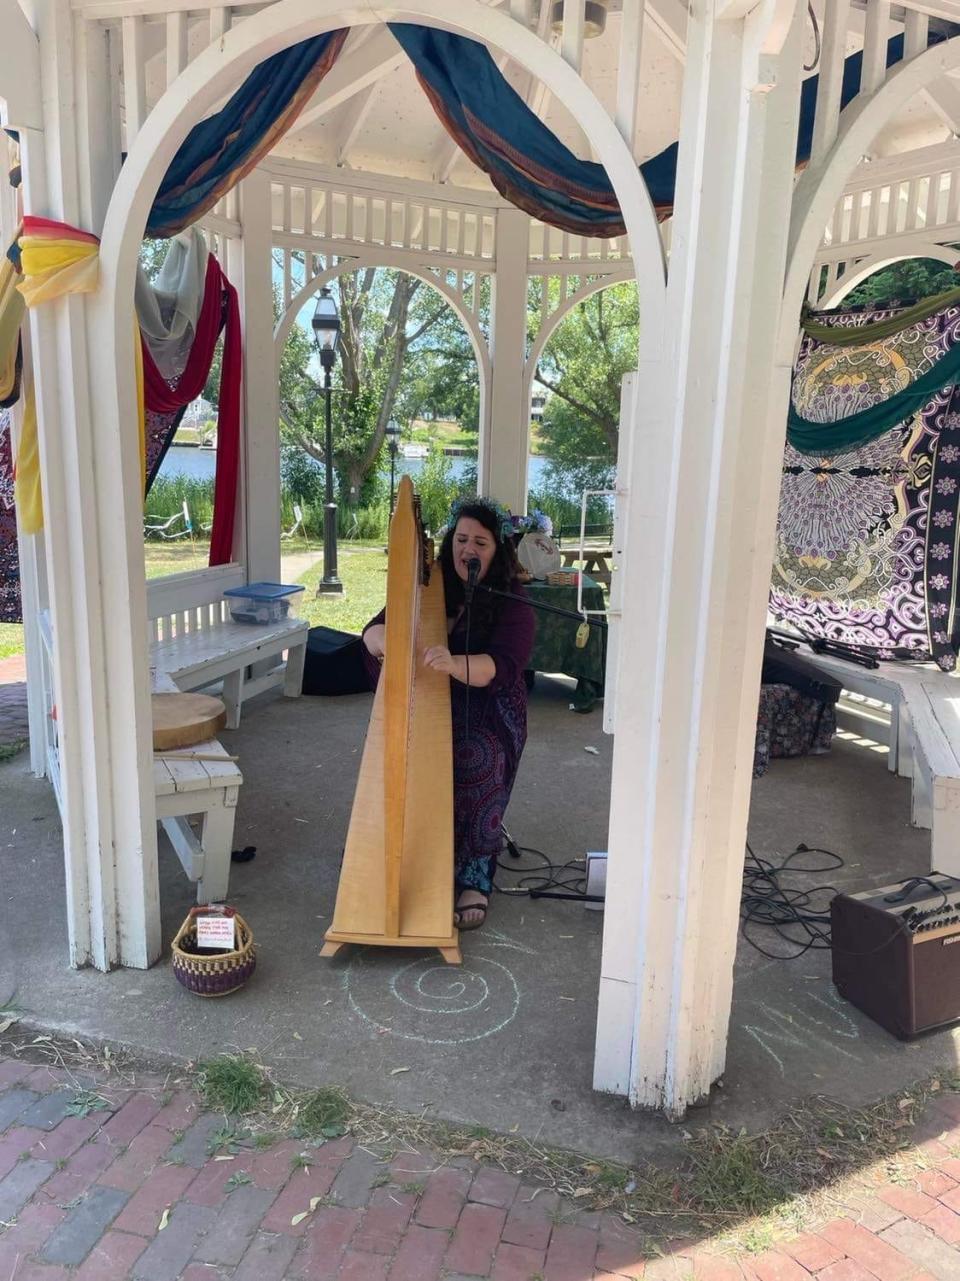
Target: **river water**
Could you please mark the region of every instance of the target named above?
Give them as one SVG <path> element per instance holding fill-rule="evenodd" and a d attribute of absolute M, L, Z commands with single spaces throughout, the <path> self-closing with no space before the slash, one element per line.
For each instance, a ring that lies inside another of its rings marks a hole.
<path fill-rule="evenodd" d="M 215 473 L 216 451 L 186 446 L 173 445 L 167 452 L 159 473 L 160 477 L 171 479 L 178 475 L 201 480 L 212 479 Z M 548 461 L 541 456 L 529 455 L 529 485 L 531 489 L 538 489 Z M 415 478 L 422 468 L 423 459 L 407 459 L 402 457 L 397 459 L 397 475 L 408 474 Z M 452 477 L 460 477 L 472 463 L 475 467 L 475 459 L 463 456 L 454 456 L 449 459 Z M 322 464 L 311 461 L 319 468 Z M 384 473 L 389 475 L 388 465 Z"/>

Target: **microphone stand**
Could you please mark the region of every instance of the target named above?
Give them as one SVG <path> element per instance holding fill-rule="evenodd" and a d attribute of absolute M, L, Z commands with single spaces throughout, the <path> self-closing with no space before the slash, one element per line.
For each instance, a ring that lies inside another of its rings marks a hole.
<path fill-rule="evenodd" d="M 559 615 L 580 623 L 586 622 L 590 626 L 605 631 L 609 628 L 606 620 L 597 619 L 560 607 L 518 596 L 514 593 L 490 587 L 481 582 L 476 582 L 475 589 L 491 595 L 523 603 L 534 609 Z"/>

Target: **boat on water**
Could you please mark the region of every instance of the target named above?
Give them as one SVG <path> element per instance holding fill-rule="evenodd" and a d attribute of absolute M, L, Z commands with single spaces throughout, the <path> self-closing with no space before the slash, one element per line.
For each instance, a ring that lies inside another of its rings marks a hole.
<path fill-rule="evenodd" d="M 423 443 L 407 442 L 400 445 L 400 452 L 403 457 L 407 459 L 423 459 L 429 456 L 429 446 Z"/>

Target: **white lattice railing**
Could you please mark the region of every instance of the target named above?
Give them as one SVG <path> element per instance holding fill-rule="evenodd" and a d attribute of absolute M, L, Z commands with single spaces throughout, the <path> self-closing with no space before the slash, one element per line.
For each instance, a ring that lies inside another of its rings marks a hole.
<path fill-rule="evenodd" d="M 309 165 L 272 159 L 265 167 L 271 179 L 272 219 L 275 244 L 285 248 L 340 254 L 382 249 L 391 266 L 393 253 L 410 254 L 423 261 L 435 260 L 455 271 L 475 271 L 496 266 L 497 210 L 507 206 L 496 195 L 451 188 L 440 193 L 434 185 L 332 171 Z M 529 258 L 531 275 L 612 270 L 631 261 L 626 237 L 609 240 L 572 235 L 531 219 Z"/>
<path fill-rule="evenodd" d="M 929 252 L 932 247 L 950 246 L 960 242 L 960 147 L 953 143 L 916 151 L 892 160 L 862 163 L 837 207 L 826 229 L 811 281 L 810 299 L 815 303 L 829 298 L 862 263 Z"/>
<path fill-rule="evenodd" d="M 850 183 L 825 232 L 821 257 L 823 261 L 839 260 L 849 249 L 869 253 L 878 247 L 878 242 L 897 236 L 921 233 L 928 239 L 948 240 L 960 221 L 960 146 L 950 144 L 941 147 L 927 148 L 889 161 L 861 164 L 854 181 Z"/>
<path fill-rule="evenodd" d="M 395 191 L 388 179 L 367 184 L 326 178 L 323 170 L 302 166 L 291 172 L 276 162 L 266 165 L 271 178 L 272 227 L 285 243 L 289 238 L 308 239 L 326 248 L 375 247 L 434 255 L 461 262 L 494 262 L 496 254 L 496 202 L 474 203 L 434 197 L 425 188 L 419 194 L 413 184 L 398 184 Z"/>

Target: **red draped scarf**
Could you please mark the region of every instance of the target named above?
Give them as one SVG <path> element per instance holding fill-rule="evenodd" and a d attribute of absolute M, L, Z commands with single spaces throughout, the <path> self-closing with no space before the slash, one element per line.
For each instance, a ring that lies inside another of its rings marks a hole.
<path fill-rule="evenodd" d="M 241 379 L 242 373 L 240 313 L 237 291 L 228 281 L 212 253 L 208 258 L 203 300 L 188 361 L 179 379 L 172 385 L 164 379 L 158 370 L 146 342 L 142 338 L 145 404 L 147 410 L 163 413 L 172 413 L 184 407 L 200 395 L 207 379 L 220 333 L 224 329 L 224 341 L 219 402 L 213 524 L 209 560 L 210 566 L 226 563 L 232 559 L 239 479 Z"/>

